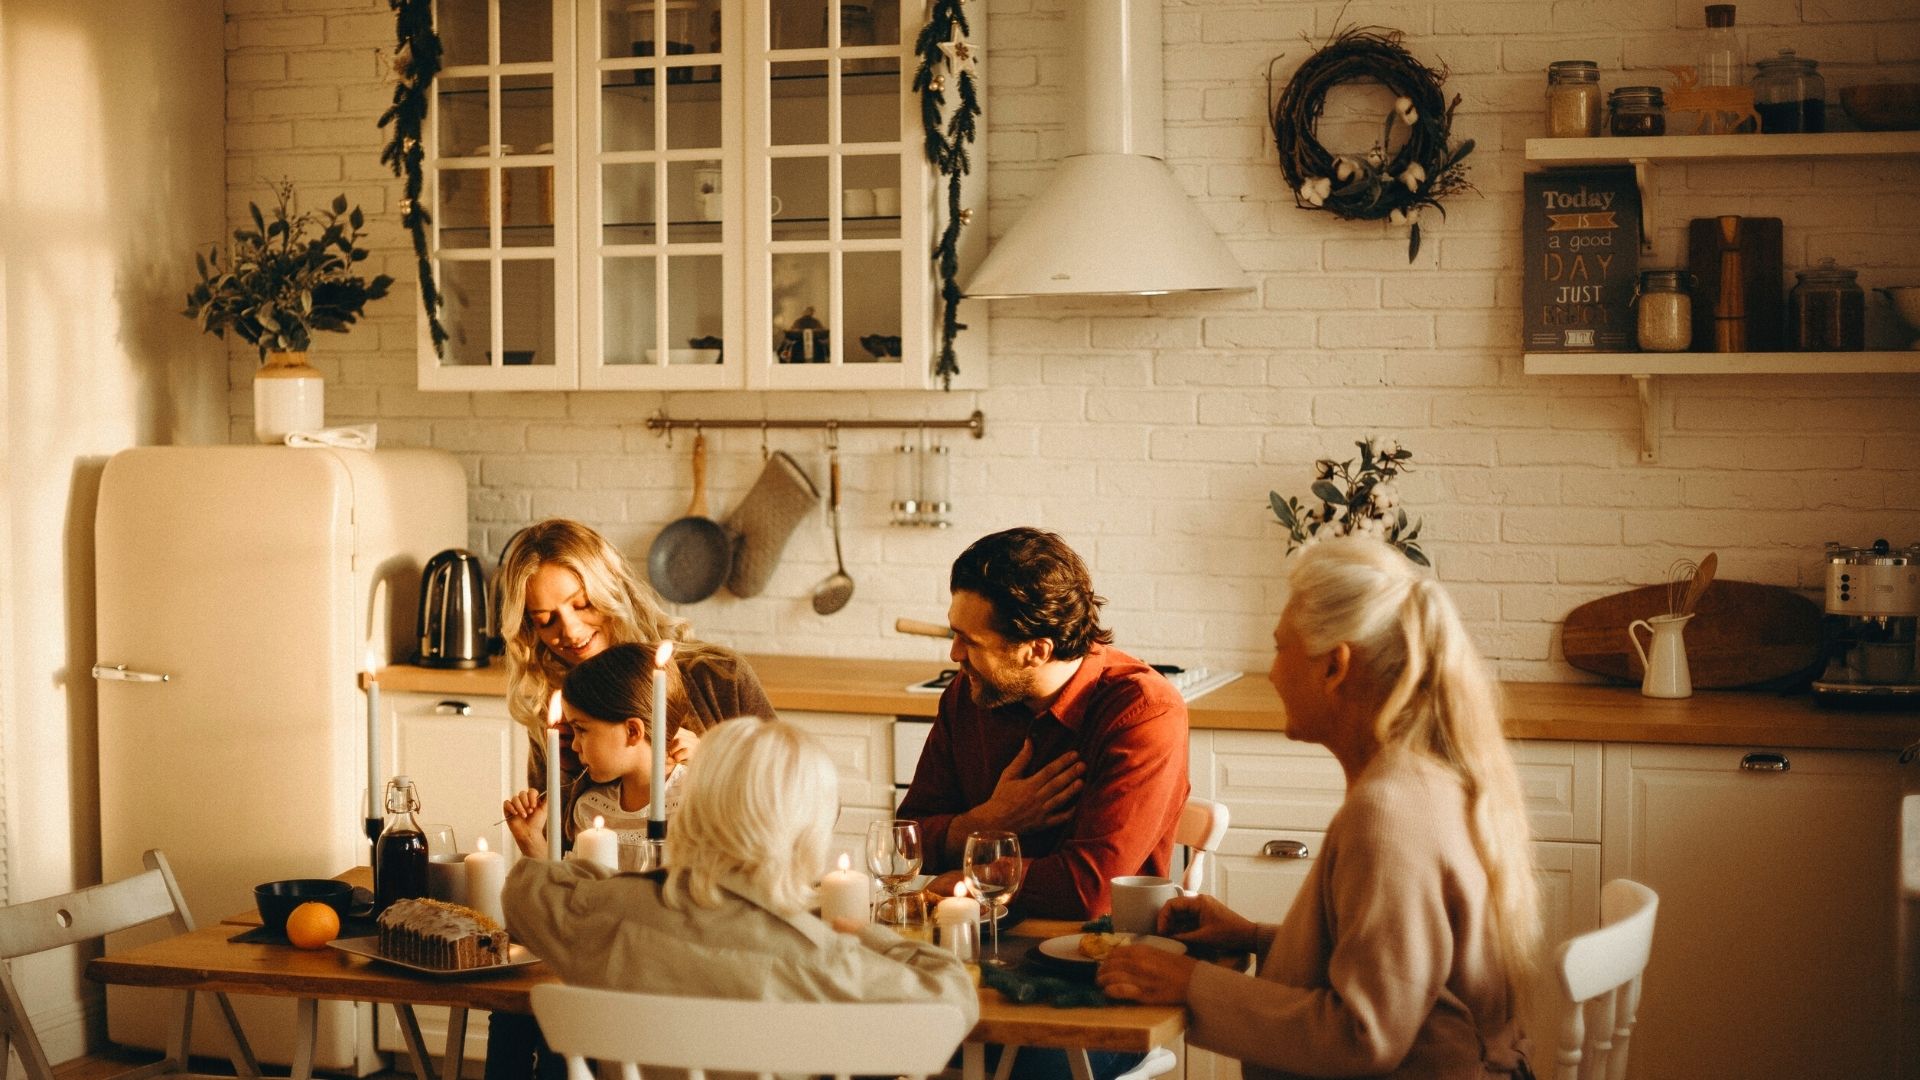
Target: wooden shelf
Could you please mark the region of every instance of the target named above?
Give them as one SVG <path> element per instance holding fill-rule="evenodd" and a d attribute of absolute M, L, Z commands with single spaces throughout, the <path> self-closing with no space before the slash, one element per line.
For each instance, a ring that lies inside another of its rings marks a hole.
<path fill-rule="evenodd" d="M 1535 138 L 1526 140 L 1525 160 L 1548 165 L 1584 165 L 1705 161 L 1730 159 L 1895 156 L 1920 154 L 1920 131 L 1892 132 L 1835 132 L 1816 134 L 1735 135 L 1690 135 L 1582 138 Z"/>
<path fill-rule="evenodd" d="M 1920 350 L 1899 351 L 1839 352 L 1694 353 L 1524 353 L 1524 373 L 1539 375 L 1615 375 L 1636 377 L 1690 375 L 1710 376 L 1731 375 L 1852 374 L 1920 373 Z"/>

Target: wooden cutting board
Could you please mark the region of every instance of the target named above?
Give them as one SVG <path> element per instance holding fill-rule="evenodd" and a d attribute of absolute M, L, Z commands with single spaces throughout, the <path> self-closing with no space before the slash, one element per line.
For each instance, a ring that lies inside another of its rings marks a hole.
<path fill-rule="evenodd" d="M 1812 676 L 1820 663 L 1822 611 L 1818 604 L 1787 588 L 1741 581 L 1715 580 L 1708 586 L 1684 635 L 1692 686 L 1703 689 L 1765 686 L 1787 687 Z M 1645 671 L 1626 634 L 1630 622 L 1668 612 L 1669 588 L 1662 583 L 1604 597 L 1576 607 L 1566 618 L 1561 638 L 1566 661 L 1575 668 L 1638 685 Z M 1643 648 L 1649 639 L 1643 630 L 1640 634 Z"/>

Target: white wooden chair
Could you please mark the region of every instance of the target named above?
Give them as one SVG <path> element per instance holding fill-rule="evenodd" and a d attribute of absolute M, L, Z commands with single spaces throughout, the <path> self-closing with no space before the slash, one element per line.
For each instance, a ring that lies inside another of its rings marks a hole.
<path fill-rule="evenodd" d="M 1221 847 L 1229 826 L 1230 814 L 1227 805 L 1196 797 L 1189 797 L 1175 829 L 1175 842 L 1189 850 L 1187 867 L 1182 879 L 1182 889 L 1188 895 L 1196 895 L 1204 889 L 1207 856 Z"/>
<path fill-rule="evenodd" d="M 1556 950 L 1551 968 L 1561 987 L 1564 1019 L 1559 1032 L 1556 1060 L 1556 1080 L 1624 1080 L 1631 1032 L 1637 1018 L 1643 972 L 1649 960 L 1658 901 L 1657 894 L 1642 884 L 1622 878 L 1605 883 L 1601 897 L 1602 926 L 1569 939 Z"/>
<path fill-rule="evenodd" d="M 640 1080 L 642 1068 L 690 1070 L 691 1080 L 702 1080 L 708 1071 L 772 1074 L 927 1076 L 940 1071 L 968 1032 L 960 1010 L 939 1003 L 791 1003 L 660 996 L 543 983 L 532 990 L 533 1012 L 550 1047 L 567 1057 L 570 1080 L 593 1080 L 588 1059 L 619 1064 L 622 1080 Z"/>
<path fill-rule="evenodd" d="M 196 927 L 164 855 L 151 849 L 142 856 L 146 871 L 134 877 L 61 895 L 0 908 L 0 1076 L 5 1073 L 9 1046 L 19 1054 L 29 1080 L 53 1080 L 53 1070 L 11 976 L 14 958 L 86 942 L 164 918 L 176 933 L 191 931 Z M 111 1080 L 144 1080 L 157 1076 L 195 1077 L 188 1067 L 194 993 L 180 993 L 163 1060 L 115 1075 Z M 225 993 L 213 994 L 231 1040 L 229 1055 L 239 1077 L 258 1078 L 261 1072 Z"/>

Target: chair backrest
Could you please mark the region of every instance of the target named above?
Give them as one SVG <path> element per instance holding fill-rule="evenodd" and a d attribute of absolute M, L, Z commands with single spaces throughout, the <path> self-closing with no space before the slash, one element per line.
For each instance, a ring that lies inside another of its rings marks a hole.
<path fill-rule="evenodd" d="M 103 938 L 108 934 L 167 918 L 176 934 L 194 930 L 193 921 L 164 855 L 155 850 L 144 853 L 146 871 L 133 877 L 35 901 L 0 907 L 0 1074 L 5 1074 L 9 1046 L 18 1052 L 30 1080 L 53 1080 L 52 1068 L 12 978 L 10 961 L 16 958 Z M 166 1060 L 121 1075 L 142 1077 L 183 1072 L 191 1027 L 191 998 L 182 998 Z M 239 1075 L 257 1077 L 260 1073 L 224 994 L 215 995 L 227 1021 L 234 1064 Z"/>
<path fill-rule="evenodd" d="M 585 1059 L 622 1063 L 622 1076 L 635 1080 L 641 1067 L 690 1070 L 697 1080 L 708 1070 L 768 1074 L 926 1076 L 942 1070 L 967 1032 L 961 1011 L 939 1003 L 794 1003 L 660 996 L 544 983 L 531 991 L 535 1016 L 549 1045 L 567 1057 L 572 1080 L 584 1080 L 591 1075 Z"/>
<path fill-rule="evenodd" d="M 1175 842 L 1189 849 L 1189 859 L 1182 881 L 1182 888 L 1189 894 L 1199 893 L 1204 885 L 1207 854 L 1219 850 L 1229 826 L 1230 814 L 1226 805 L 1197 797 L 1190 797 L 1184 807 L 1175 830 Z"/>
<path fill-rule="evenodd" d="M 1649 959 L 1659 897 L 1644 885 L 1624 878 L 1606 882 L 1601 895 L 1602 925 L 1596 930 L 1572 937 L 1556 950 L 1552 968 L 1561 985 L 1565 1018 L 1558 1035 L 1556 1080 L 1624 1080 L 1629 1044 L 1639 1005 L 1642 975 Z"/>

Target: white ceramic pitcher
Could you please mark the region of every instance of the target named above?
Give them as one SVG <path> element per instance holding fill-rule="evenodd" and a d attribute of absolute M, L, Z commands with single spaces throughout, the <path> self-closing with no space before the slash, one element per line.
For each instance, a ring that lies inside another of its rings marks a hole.
<path fill-rule="evenodd" d="M 1686 698 L 1693 693 L 1683 637 L 1685 626 L 1695 616 L 1670 614 L 1632 622 L 1628 629 L 1629 638 L 1645 669 L 1642 690 L 1644 696 L 1660 698 Z M 1643 647 L 1636 631 L 1644 627 L 1650 635 L 1650 645 Z"/>

